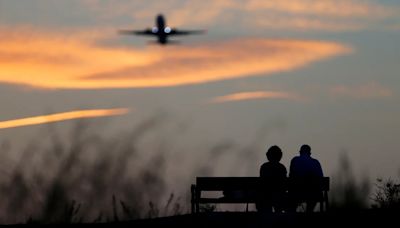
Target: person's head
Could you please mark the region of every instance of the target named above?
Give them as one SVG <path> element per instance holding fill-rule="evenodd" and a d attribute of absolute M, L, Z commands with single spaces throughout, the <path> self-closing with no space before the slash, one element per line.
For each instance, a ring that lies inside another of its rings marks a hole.
<path fill-rule="evenodd" d="M 311 154 L 311 147 L 308 145 L 305 144 L 301 146 L 300 151 L 300 155 L 305 155 L 310 156 Z"/>
<path fill-rule="evenodd" d="M 281 160 L 282 156 L 282 152 L 280 148 L 278 146 L 274 145 L 275 146 L 271 146 L 266 153 L 267 158 L 269 161 L 273 161 L 278 162 Z"/>

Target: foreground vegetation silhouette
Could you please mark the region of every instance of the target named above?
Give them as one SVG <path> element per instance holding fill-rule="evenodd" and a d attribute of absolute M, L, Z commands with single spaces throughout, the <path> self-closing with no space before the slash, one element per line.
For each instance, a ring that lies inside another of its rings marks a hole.
<path fill-rule="evenodd" d="M 10 166 L 7 174 L 1 180 L 0 186 L 2 198 L 0 219 L 2 224 L 30 222 L 49 223 L 58 223 L 101 222 L 149 218 L 182 213 L 181 203 L 182 199 L 171 192 L 167 193 L 166 183 L 164 178 L 165 170 L 165 153 L 161 149 L 146 157 L 138 153 L 138 145 L 140 140 L 161 121 L 159 117 L 154 117 L 140 123 L 132 131 L 108 140 L 95 133 L 96 129 L 82 121 L 72 129 L 68 136 L 62 136 L 57 132 L 50 129 L 48 134 L 51 139 L 50 145 L 42 145 L 35 141 L 29 144 L 15 163 L 9 162 L 4 163 Z"/>
<path fill-rule="evenodd" d="M 130 132 L 126 132 L 111 138 L 99 136 L 100 131 L 84 121 L 77 125 L 65 136 L 50 128 L 47 133 L 51 143 L 42 145 L 37 141 L 33 140 L 20 155 L 20 159 L 13 159 L 11 154 L 7 155 L 6 142 L 2 147 L 3 175 L 0 181 L 1 198 L 0 224 L 35 223 L 99 223 L 133 221 L 145 221 L 156 218 L 181 215 L 183 220 L 193 220 L 188 216 L 190 203 L 189 190 L 190 185 L 195 175 L 213 175 L 213 162 L 205 162 L 192 170 L 187 170 L 187 179 L 180 185 L 169 186 L 170 182 L 166 176 L 168 165 L 167 156 L 170 152 L 160 140 L 157 150 L 147 153 L 141 152 L 141 146 L 150 133 L 156 132 L 163 121 L 163 117 L 156 116 L 139 123 Z M 398 210 L 400 203 L 400 183 L 391 179 L 379 179 L 372 185 L 367 178 L 359 180 L 354 175 L 348 158 L 343 154 L 338 172 L 332 176 L 332 188 L 330 195 L 331 212 L 375 210 Z M 225 152 L 235 147 L 235 143 L 223 142 L 212 146 L 205 161 L 217 161 Z M 200 210 L 205 213 L 224 213 L 213 204 L 203 206 Z M 236 149 L 238 155 L 250 153 L 253 148 L 246 146 L 246 149 L 240 148 Z M 277 219 L 269 217 L 273 222 Z"/>

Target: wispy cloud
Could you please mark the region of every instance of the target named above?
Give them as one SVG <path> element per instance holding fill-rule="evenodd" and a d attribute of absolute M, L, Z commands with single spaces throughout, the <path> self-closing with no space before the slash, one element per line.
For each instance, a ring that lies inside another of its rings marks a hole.
<path fill-rule="evenodd" d="M 383 86 L 376 82 L 368 82 L 368 83 L 360 85 L 351 86 L 343 85 L 336 86 L 331 88 L 330 91 L 331 96 L 335 98 L 346 97 L 344 98 L 364 99 L 381 98 L 385 98 L 392 97 L 393 95 L 393 91 L 389 88 Z"/>
<path fill-rule="evenodd" d="M 133 1 L 128 3 L 126 2 L 114 1 L 87 0 L 83 2 L 90 8 L 97 11 L 99 15 L 107 16 L 112 15 L 129 15 L 136 21 L 148 21 L 153 18 L 155 13 L 162 12 L 166 13 L 170 21 L 174 26 L 189 25 L 201 26 L 234 24 L 235 26 L 256 27 L 262 26 L 263 28 L 280 29 L 293 29 L 335 31 L 358 30 L 370 27 L 382 23 L 389 18 L 399 18 L 400 9 L 374 0 L 284 0 L 276 1 L 254 0 L 243 1 L 231 0 L 205 1 L 192 1 L 168 0 L 163 2 L 150 0 L 145 3 Z"/>
<path fill-rule="evenodd" d="M 25 118 L 12 120 L 2 121 L 0 123 L 0 129 L 13 128 L 26 126 L 44 124 L 69 120 L 75 119 L 94 118 L 110 116 L 121 115 L 127 114 L 130 110 L 123 108 L 118 109 L 108 109 L 86 110 L 80 110 L 68 112 L 52 114 Z"/>
<path fill-rule="evenodd" d="M 380 29 L 388 24 L 392 20 L 400 20 L 400 7 L 389 5 L 377 1 L 355 0 L 294 0 L 272 1 L 264 1 L 254 0 L 249 2 L 249 9 L 254 13 L 259 16 L 252 19 L 256 25 L 275 29 L 309 30 L 339 32 L 344 31 L 352 31 Z M 265 13 L 266 10 L 270 13 Z"/>
<path fill-rule="evenodd" d="M 311 64 L 317 61 L 349 52 L 350 48 L 339 43 L 310 40 L 264 39 L 238 39 L 215 43 L 211 43 L 188 47 L 183 46 L 167 47 L 148 47 L 141 49 L 103 46 L 99 44 L 88 34 L 89 38 L 84 38 L 86 33 L 67 36 L 29 31 L 21 32 L 16 35 L 6 30 L 9 36 L 0 38 L 0 81 L 5 83 L 22 84 L 37 87 L 54 89 L 61 88 L 84 89 L 109 88 L 160 87 L 194 84 L 259 75 L 265 76 L 273 73 L 294 70 Z"/>
<path fill-rule="evenodd" d="M 337 32 L 344 31 L 350 31 L 361 30 L 367 27 L 367 24 L 362 24 L 354 21 L 338 20 L 340 19 L 333 20 L 329 20 L 304 17 L 288 17 L 283 19 L 277 18 L 273 16 L 269 16 L 270 18 L 266 18 L 255 22 L 258 26 L 271 28 L 272 29 L 285 29 L 289 28 L 301 31 L 312 30 L 333 31 Z"/>
<path fill-rule="evenodd" d="M 400 31 L 400 23 L 398 24 L 388 24 L 386 27 L 387 30 L 398 31 Z"/>
<path fill-rule="evenodd" d="M 248 0 L 245 8 L 255 11 L 264 10 L 269 10 L 296 15 L 310 15 L 328 17 L 367 17 L 371 16 L 371 12 L 375 16 L 387 16 L 391 11 L 389 8 L 377 2 L 362 0 L 292 0 L 270 1 L 254 0 Z"/>
<path fill-rule="evenodd" d="M 286 92 L 268 91 L 253 91 L 249 92 L 243 92 L 230 94 L 213 98 L 206 103 L 222 103 L 240 101 L 250 100 L 263 99 L 279 99 L 294 100 L 298 101 L 303 99 L 298 95 Z"/>

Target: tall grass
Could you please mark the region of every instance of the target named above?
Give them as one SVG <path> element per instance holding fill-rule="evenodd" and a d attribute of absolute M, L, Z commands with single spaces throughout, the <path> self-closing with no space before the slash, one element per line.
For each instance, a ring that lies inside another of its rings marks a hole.
<path fill-rule="evenodd" d="M 370 203 L 371 185 L 369 178 L 365 176 L 357 178 L 353 171 L 351 163 L 346 153 L 342 153 L 339 159 L 339 166 L 337 170 L 331 178 L 331 183 L 332 187 L 330 193 L 330 206 L 332 210 L 354 210 L 365 209 L 370 207 Z"/>
<path fill-rule="evenodd" d="M 34 143 L 30 143 L 22 153 L 21 158 L 10 169 L 5 177 L 0 180 L 1 204 L 0 223 L 19 223 L 25 221 L 47 223 L 99 222 L 161 216 L 182 213 L 181 200 L 166 189 L 165 173 L 166 163 L 166 152 L 161 148 L 157 151 L 152 151 L 147 159 L 138 152 L 138 145 L 141 139 L 159 124 L 160 119 L 156 117 L 142 122 L 131 131 L 114 138 L 105 138 L 94 132 L 89 125 L 83 122 L 74 127 L 66 138 L 53 131 L 49 134 L 51 144 L 41 145 L 39 139 Z M 164 206 L 158 203 L 164 201 L 168 203 Z M 164 199 L 165 195 L 170 198 Z"/>

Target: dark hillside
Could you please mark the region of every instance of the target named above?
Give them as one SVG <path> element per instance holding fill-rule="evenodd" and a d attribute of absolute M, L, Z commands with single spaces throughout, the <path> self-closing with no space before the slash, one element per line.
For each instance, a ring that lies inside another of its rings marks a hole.
<path fill-rule="evenodd" d="M 216 227 L 301 227 L 347 227 L 351 226 L 356 227 L 383 227 L 387 226 L 394 227 L 398 227 L 399 221 L 400 211 L 378 210 L 362 210 L 350 212 L 338 212 L 318 213 L 308 214 L 304 213 L 268 214 L 261 214 L 254 212 L 244 213 L 246 212 L 224 212 L 202 213 L 195 215 L 188 214 L 184 215 L 150 219 L 144 219 L 129 221 L 108 223 L 76 224 L 71 226 L 80 225 L 78 226 L 102 227 L 128 226 L 131 227 L 205 227 L 209 228 Z"/>

